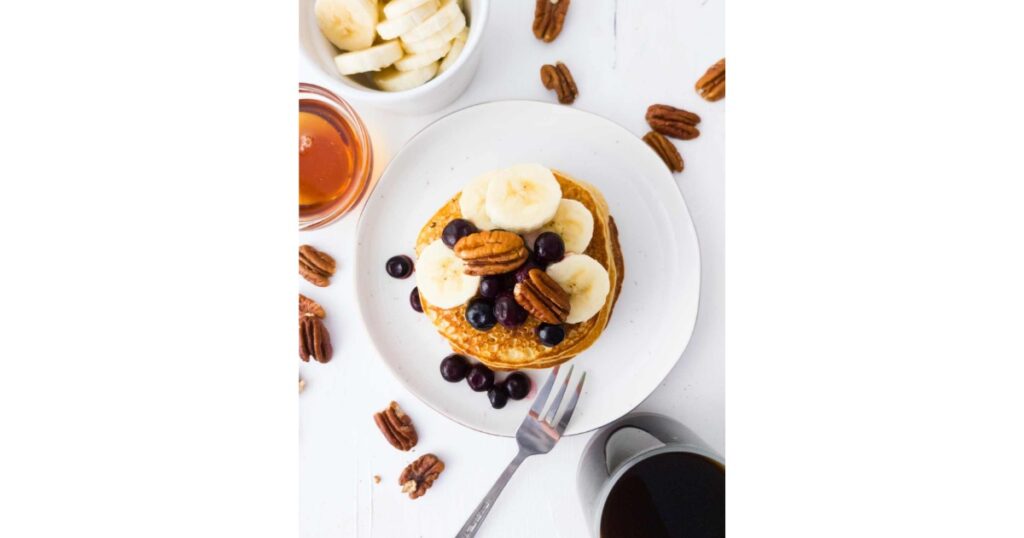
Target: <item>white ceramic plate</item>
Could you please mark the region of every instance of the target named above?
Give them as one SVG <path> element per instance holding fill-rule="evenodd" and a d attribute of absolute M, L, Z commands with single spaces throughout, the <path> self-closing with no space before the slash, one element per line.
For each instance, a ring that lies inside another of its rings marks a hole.
<path fill-rule="evenodd" d="M 606 424 L 633 410 L 658 386 L 684 351 L 694 326 L 698 307 L 700 268 L 698 240 L 688 211 L 672 175 L 654 152 L 635 135 L 607 119 L 569 107 L 530 101 L 501 101 L 474 106 L 453 113 L 424 128 L 394 157 L 370 195 L 359 221 L 356 254 L 356 286 L 359 306 L 370 337 L 383 360 L 409 390 L 437 411 L 467 427 L 493 434 L 513 436 L 549 370 L 527 370 L 535 389 L 522 401 L 510 401 L 504 409 L 491 409 L 486 394 L 471 391 L 465 383 L 448 383 L 439 375 L 439 363 L 451 350 L 426 317 L 412 310 L 408 301 L 415 279 L 395 280 L 384 272 L 385 260 L 396 254 L 414 255 L 415 239 L 424 222 L 467 182 L 482 172 L 519 163 L 537 162 L 591 183 L 603 191 L 618 226 L 625 263 L 625 279 L 618 302 L 606 330 L 591 348 L 562 366 L 560 377 L 565 375 L 570 364 L 588 372 L 585 388 L 566 434 L 586 432 Z"/>

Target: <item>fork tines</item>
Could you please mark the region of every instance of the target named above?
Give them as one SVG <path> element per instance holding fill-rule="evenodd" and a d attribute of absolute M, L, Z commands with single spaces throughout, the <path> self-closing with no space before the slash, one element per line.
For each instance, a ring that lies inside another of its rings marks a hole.
<path fill-rule="evenodd" d="M 556 430 L 558 435 L 562 434 L 566 428 L 573 414 L 584 384 L 586 376 L 586 371 L 582 374 L 574 392 L 569 401 L 556 427 L 554 420 L 573 374 L 574 366 L 572 364 L 560 388 L 543 419 L 543 423 Z M 535 399 L 529 413 L 529 418 L 540 421 L 539 417 L 547 402 L 548 397 L 560 370 L 560 366 L 556 366 L 551 373 Z"/>

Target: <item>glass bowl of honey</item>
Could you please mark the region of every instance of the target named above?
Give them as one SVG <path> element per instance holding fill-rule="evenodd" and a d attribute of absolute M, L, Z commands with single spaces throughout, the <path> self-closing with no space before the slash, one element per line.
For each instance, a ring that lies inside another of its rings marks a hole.
<path fill-rule="evenodd" d="M 364 124 L 350 105 L 327 89 L 309 83 L 299 83 L 299 226 L 302 231 L 321 228 L 337 220 L 357 205 L 366 191 L 372 172 L 373 157 L 370 138 Z"/>

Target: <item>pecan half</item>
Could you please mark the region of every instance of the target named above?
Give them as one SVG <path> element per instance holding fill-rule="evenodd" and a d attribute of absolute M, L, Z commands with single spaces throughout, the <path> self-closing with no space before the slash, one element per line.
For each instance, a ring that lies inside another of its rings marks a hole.
<path fill-rule="evenodd" d="M 578 95 L 578 90 L 573 78 L 569 70 L 563 62 L 558 62 L 554 65 L 546 64 L 541 67 L 540 74 L 542 83 L 547 89 L 556 91 L 558 101 L 562 104 L 572 104 Z"/>
<path fill-rule="evenodd" d="M 709 68 L 705 74 L 696 82 L 695 88 L 700 95 L 707 101 L 716 101 L 725 97 L 726 88 L 725 77 L 725 58 L 723 58 Z"/>
<path fill-rule="evenodd" d="M 698 115 L 685 110 L 662 104 L 654 104 L 649 107 L 645 117 L 652 129 L 663 135 L 685 140 L 697 138 L 700 133 L 696 126 L 701 120 Z"/>
<path fill-rule="evenodd" d="M 335 260 L 331 256 L 308 245 L 303 245 L 299 247 L 299 271 L 300 275 L 313 284 L 320 287 L 326 287 L 329 283 L 329 278 L 334 274 L 336 266 Z"/>
<path fill-rule="evenodd" d="M 427 453 L 411 463 L 404 469 L 399 478 L 399 483 L 402 487 L 402 493 L 408 493 L 411 500 L 423 496 L 445 468 L 444 464 L 437 456 Z"/>
<path fill-rule="evenodd" d="M 684 163 L 682 158 L 678 151 L 670 141 L 660 134 L 654 131 L 652 131 L 644 135 L 643 139 L 659 156 L 673 172 L 682 172 L 684 168 Z"/>
<path fill-rule="evenodd" d="M 417 433 L 409 416 L 405 414 L 396 402 L 392 401 L 386 409 L 374 414 L 374 421 L 388 442 L 397 449 L 407 451 L 414 447 L 418 441 Z"/>
<path fill-rule="evenodd" d="M 530 270 L 524 280 L 514 286 L 514 299 L 529 313 L 544 323 L 555 324 L 562 324 L 567 317 L 570 309 L 569 295 L 564 289 L 541 269 L 534 268 Z"/>
<path fill-rule="evenodd" d="M 315 301 L 299 293 L 299 316 L 313 316 L 323 319 L 325 316 L 325 309 Z"/>
<path fill-rule="evenodd" d="M 479 276 L 493 275 L 505 273 L 517 268 L 527 260 L 529 253 L 522 238 L 518 234 L 501 230 L 493 230 L 475 233 L 465 236 L 458 241 L 454 248 L 455 254 L 465 262 L 465 274 Z"/>
<path fill-rule="evenodd" d="M 552 42 L 560 33 L 563 27 L 565 17 L 571 0 L 537 0 L 535 8 L 535 16 L 532 27 L 533 32 L 536 38 L 548 42 Z"/>
<path fill-rule="evenodd" d="M 299 320 L 299 356 L 306 363 L 312 358 L 321 363 L 326 363 L 331 359 L 332 351 L 329 334 L 320 318 L 313 316 L 301 316 Z"/>

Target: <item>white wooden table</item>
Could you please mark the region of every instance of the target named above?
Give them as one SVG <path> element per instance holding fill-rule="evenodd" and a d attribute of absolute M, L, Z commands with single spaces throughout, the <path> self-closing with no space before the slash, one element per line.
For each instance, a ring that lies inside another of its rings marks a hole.
<path fill-rule="evenodd" d="M 686 171 L 676 176 L 695 223 L 701 246 L 702 272 L 700 311 L 692 340 L 676 367 L 640 409 L 667 414 L 690 427 L 724 455 L 724 102 L 705 103 L 692 91 L 693 83 L 709 65 L 724 56 L 724 6 L 722 0 L 574 0 L 559 38 L 549 45 L 536 40 L 531 32 L 533 1 L 494 0 L 479 71 L 466 93 L 444 110 L 424 116 L 400 116 L 353 103 L 372 133 L 375 156 L 375 178 L 398 149 L 422 127 L 447 113 L 477 103 L 511 98 L 555 101 L 555 95 L 541 87 L 538 67 L 561 59 L 571 68 L 580 91 L 575 107 L 602 115 L 642 136 L 648 130 L 643 116 L 649 103 L 668 103 L 697 112 L 703 119 L 698 140 L 677 143 L 686 163 Z M 300 397 L 300 527 L 302 536 L 452 537 L 516 451 L 515 440 L 490 436 L 467 429 L 436 413 L 405 390 L 378 358 L 362 328 L 355 300 L 352 266 L 356 220 L 355 213 L 323 230 L 300 234 L 299 240 L 324 248 L 338 259 L 339 270 L 328 289 L 316 288 L 298 277 L 300 290 L 322 303 L 329 313 L 328 324 L 335 350 L 330 364 L 298 364 L 307 389 Z M 586 536 L 586 530 L 574 483 L 579 456 L 591 433 L 563 439 L 549 455 L 528 459 L 511 481 L 480 532 L 483 537 Z M 421 441 L 412 454 L 398 452 L 385 443 L 373 424 L 372 414 L 394 398 L 414 419 Z M 407 462 L 428 450 L 445 460 L 448 468 L 427 495 L 413 502 L 399 492 L 398 475 Z M 333 88 L 337 84 L 304 56 L 300 60 L 300 80 Z"/>

